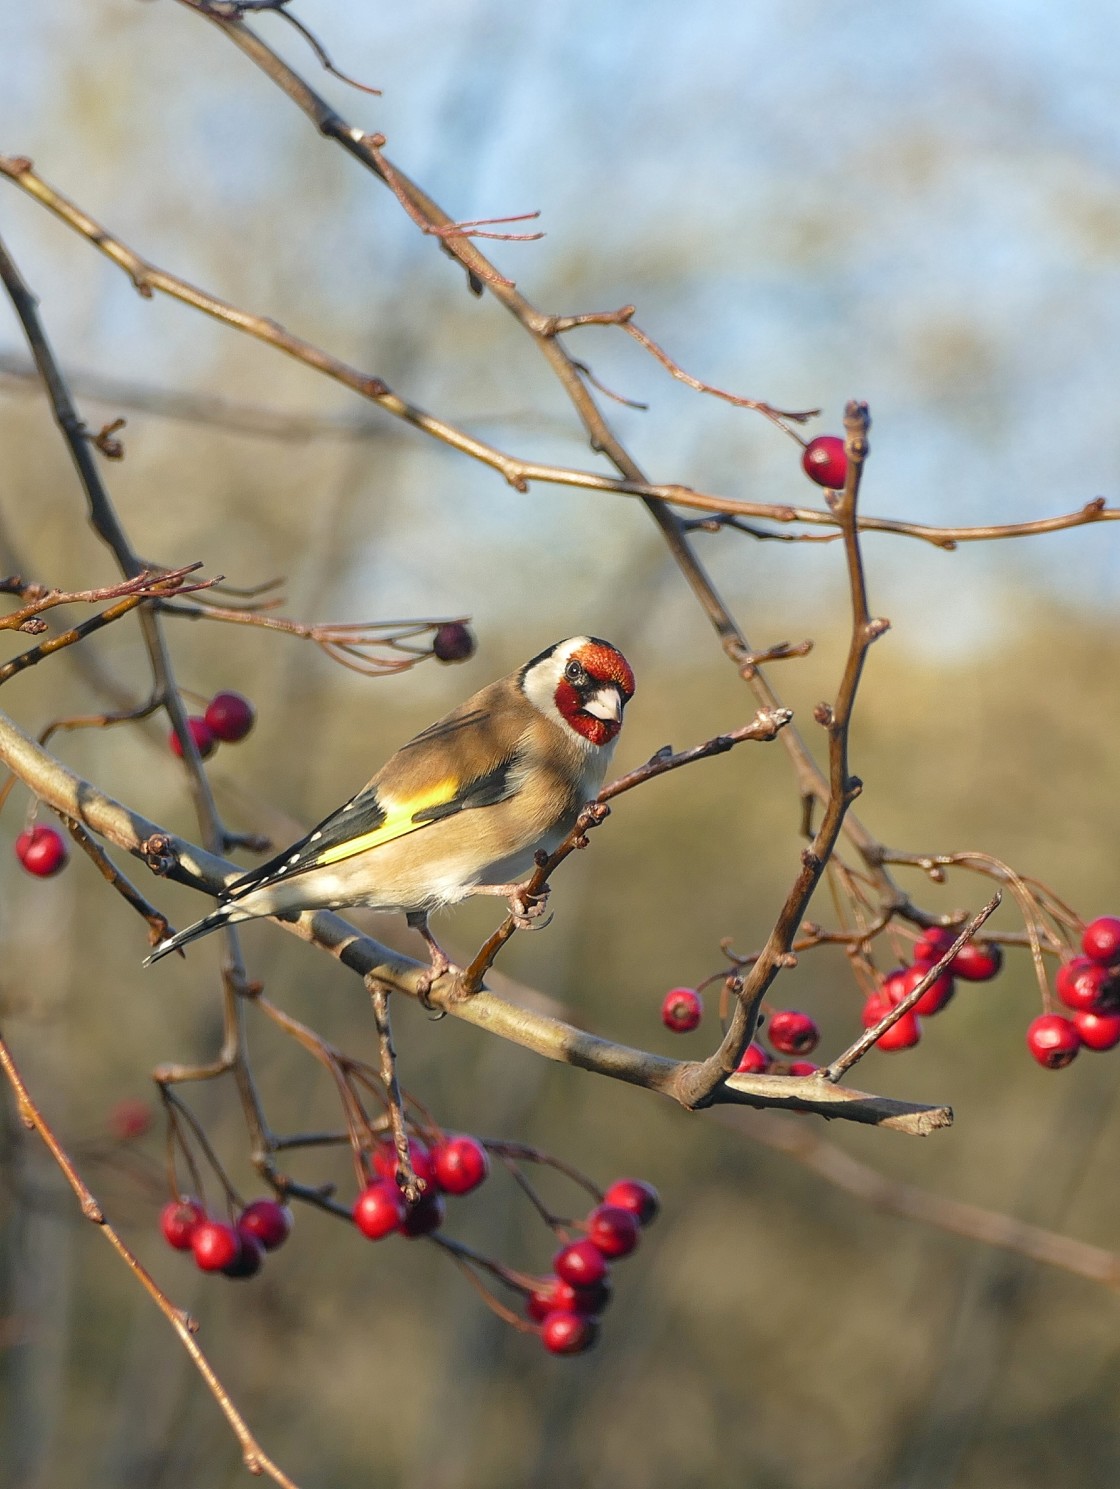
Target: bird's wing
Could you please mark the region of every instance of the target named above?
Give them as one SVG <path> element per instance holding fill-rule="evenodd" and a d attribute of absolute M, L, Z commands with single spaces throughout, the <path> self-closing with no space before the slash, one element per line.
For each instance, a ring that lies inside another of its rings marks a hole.
<path fill-rule="evenodd" d="M 228 887 L 228 896 L 235 900 L 272 880 L 289 879 L 369 851 L 463 811 L 486 807 L 508 799 L 517 789 L 518 752 L 514 750 L 482 774 L 463 780 L 451 775 L 416 783 L 411 790 L 388 790 L 385 771 L 347 803 L 328 816 L 310 832 L 268 862 L 250 871 Z"/>

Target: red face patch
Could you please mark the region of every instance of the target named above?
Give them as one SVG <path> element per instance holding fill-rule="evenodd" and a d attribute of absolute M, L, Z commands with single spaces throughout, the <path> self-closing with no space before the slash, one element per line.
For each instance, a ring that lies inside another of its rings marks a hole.
<path fill-rule="evenodd" d="M 578 690 L 568 680 L 562 679 L 558 685 L 555 698 L 557 709 L 573 730 L 595 745 L 600 746 L 610 742 L 619 733 L 620 725 L 616 721 L 599 719 L 583 710 L 583 700 Z"/>

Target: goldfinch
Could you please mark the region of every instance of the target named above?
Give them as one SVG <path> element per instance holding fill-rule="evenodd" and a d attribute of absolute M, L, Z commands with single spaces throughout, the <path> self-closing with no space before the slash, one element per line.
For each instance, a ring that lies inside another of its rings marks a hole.
<path fill-rule="evenodd" d="M 254 918 L 357 905 L 402 912 L 430 946 L 433 978 L 451 965 L 427 926 L 430 912 L 477 893 L 507 896 L 517 914 L 530 909 L 518 893 L 538 851 L 551 852 L 571 830 L 580 811 L 600 790 L 635 683 L 629 663 L 610 642 L 581 635 L 556 643 L 516 671 L 482 689 L 398 750 L 361 791 L 279 855 L 230 884 L 216 908 L 197 922 L 158 943 L 145 965 L 224 925 Z"/>

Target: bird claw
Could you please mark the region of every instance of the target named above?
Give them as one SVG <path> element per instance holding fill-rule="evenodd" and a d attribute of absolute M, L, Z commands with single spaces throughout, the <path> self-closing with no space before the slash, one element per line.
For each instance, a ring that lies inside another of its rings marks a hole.
<path fill-rule="evenodd" d="M 521 892 L 511 896 L 509 900 L 509 912 L 517 930 L 542 930 L 554 919 L 552 913 L 545 915 L 549 894 L 547 887 L 536 894 Z"/>

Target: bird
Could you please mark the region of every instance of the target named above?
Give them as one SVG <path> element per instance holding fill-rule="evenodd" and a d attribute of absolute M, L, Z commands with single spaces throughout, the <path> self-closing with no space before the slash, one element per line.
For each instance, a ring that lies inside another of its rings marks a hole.
<path fill-rule="evenodd" d="M 362 789 L 281 853 L 227 885 L 217 906 L 201 919 L 160 941 L 145 960 L 145 966 L 222 927 L 250 919 L 356 906 L 403 913 L 429 949 L 428 987 L 452 965 L 427 924 L 432 912 L 476 894 L 504 896 L 521 925 L 536 918 L 543 908 L 543 896 L 530 901 L 521 882 L 534 866 L 538 852 L 551 853 L 570 832 L 582 810 L 600 791 L 635 684 L 632 668 L 617 647 L 600 638 L 580 634 L 554 644 L 510 674 L 486 686 L 396 751 Z"/>

